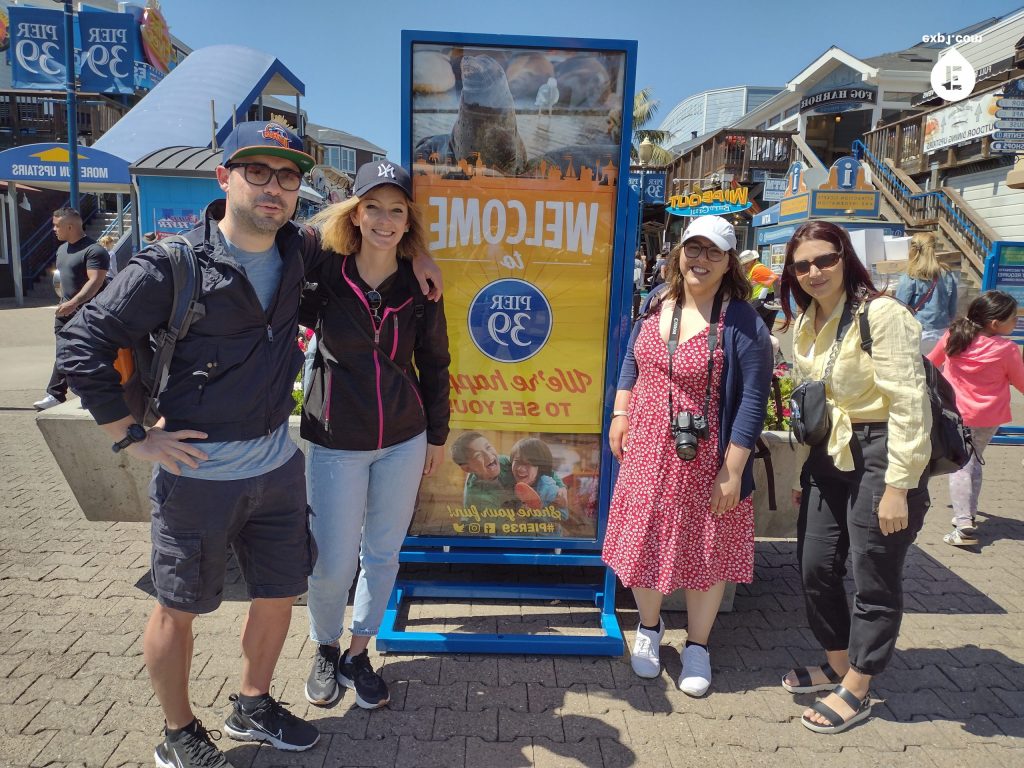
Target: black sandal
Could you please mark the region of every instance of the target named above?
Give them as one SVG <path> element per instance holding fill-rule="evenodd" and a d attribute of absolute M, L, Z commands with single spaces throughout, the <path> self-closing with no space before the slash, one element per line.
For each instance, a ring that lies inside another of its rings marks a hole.
<path fill-rule="evenodd" d="M 809 708 L 829 721 L 829 725 L 823 725 L 809 720 L 806 716 L 802 716 L 801 721 L 804 726 L 817 733 L 830 734 L 839 733 L 867 718 L 871 714 L 870 692 L 863 700 L 859 699 L 842 685 L 834 688 L 833 693 L 842 699 L 855 712 L 847 721 L 821 700 L 817 701 Z"/>
<path fill-rule="evenodd" d="M 808 693 L 829 690 L 842 683 L 842 678 L 827 661 L 819 667 L 829 682 L 817 684 L 811 684 L 810 667 L 796 668 L 790 671 L 797 679 L 798 685 L 792 686 L 785 681 L 789 674 L 782 679 L 782 688 L 791 693 Z"/>

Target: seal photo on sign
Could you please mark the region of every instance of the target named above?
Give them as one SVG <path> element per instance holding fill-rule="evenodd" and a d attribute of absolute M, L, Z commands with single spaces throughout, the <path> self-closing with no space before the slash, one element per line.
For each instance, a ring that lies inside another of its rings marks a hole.
<path fill-rule="evenodd" d="M 464 55 L 460 62 L 462 85 L 457 116 L 450 134 L 426 137 L 416 145 L 415 154 L 427 158 L 435 154 L 454 166 L 463 160 L 473 163 L 478 159 L 484 165 L 505 175 L 516 176 L 527 169 L 527 152 L 519 134 L 514 102 L 504 70 L 492 57 L 485 55 Z"/>

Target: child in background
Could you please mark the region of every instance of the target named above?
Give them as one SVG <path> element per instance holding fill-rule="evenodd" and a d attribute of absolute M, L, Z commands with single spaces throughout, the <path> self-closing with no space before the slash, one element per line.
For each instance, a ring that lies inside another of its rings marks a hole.
<path fill-rule="evenodd" d="M 977 543 L 975 521 L 982 480 L 982 454 L 1000 425 L 1010 422 L 1010 384 L 1024 393 L 1024 361 L 1017 345 L 1003 336 L 1012 332 L 1016 323 L 1018 305 L 1013 297 L 1001 291 L 987 291 L 972 301 L 965 317 L 957 318 L 927 357 L 935 365 L 939 367 L 956 392 L 956 401 L 965 425 L 970 427 L 976 453 L 965 467 L 949 476 L 950 492 L 953 508 L 953 531 L 944 536 L 944 542 L 956 546 L 969 546 Z"/>
<path fill-rule="evenodd" d="M 515 487 L 516 497 L 530 508 L 541 509 L 550 505 L 556 506 L 562 514 L 563 519 L 567 518 L 567 496 L 566 489 L 558 485 L 553 477 L 554 460 L 550 449 L 547 444 L 538 438 L 528 437 L 520 440 L 513 446 L 509 456 L 511 463 L 513 477 L 516 483 Z"/>

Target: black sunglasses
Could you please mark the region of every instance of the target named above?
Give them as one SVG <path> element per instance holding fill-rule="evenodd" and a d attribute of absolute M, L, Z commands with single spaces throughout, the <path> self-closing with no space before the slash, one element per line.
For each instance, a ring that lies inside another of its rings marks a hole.
<path fill-rule="evenodd" d="M 383 302 L 381 294 L 376 290 L 368 290 L 365 294 L 368 303 L 374 319 L 379 321 L 381 319 L 379 312 Z"/>
<path fill-rule="evenodd" d="M 798 262 L 794 261 L 789 266 L 791 273 L 800 276 L 809 274 L 811 267 L 814 266 L 820 271 L 831 268 L 838 264 L 842 259 L 842 253 L 834 252 L 820 255 L 812 259 Z"/>
<path fill-rule="evenodd" d="M 230 168 L 241 168 L 246 181 L 255 186 L 266 186 L 274 176 L 280 188 L 285 191 L 294 191 L 299 189 L 302 179 L 302 174 L 298 171 L 288 168 L 273 169 L 262 163 L 231 163 L 225 167 Z"/>

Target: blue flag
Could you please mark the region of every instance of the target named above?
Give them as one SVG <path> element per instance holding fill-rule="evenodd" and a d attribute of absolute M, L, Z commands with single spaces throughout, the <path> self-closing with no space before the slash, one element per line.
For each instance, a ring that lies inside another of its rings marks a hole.
<path fill-rule="evenodd" d="M 24 6 L 9 6 L 10 36 L 10 57 L 12 69 L 12 86 L 17 89 L 48 90 L 61 90 L 65 88 L 66 70 L 65 61 L 66 51 L 63 12 Z"/>
<path fill-rule="evenodd" d="M 79 61 L 80 79 L 80 89 L 85 92 L 135 94 L 135 78 L 134 63 L 136 56 L 136 39 L 138 35 L 134 18 L 130 14 L 101 12 L 81 12 L 78 16 L 81 39 L 81 53 Z"/>

